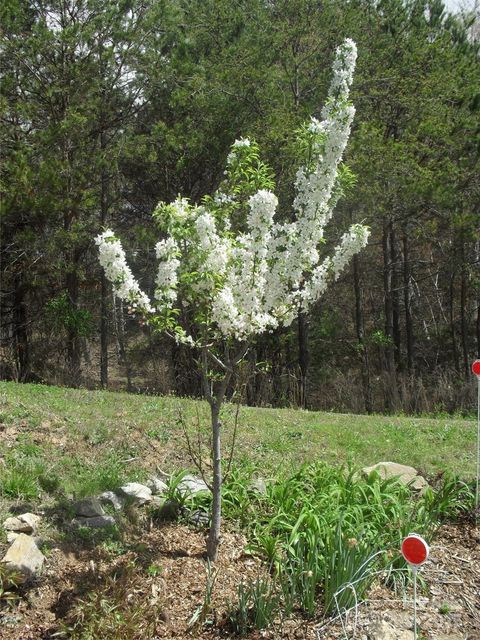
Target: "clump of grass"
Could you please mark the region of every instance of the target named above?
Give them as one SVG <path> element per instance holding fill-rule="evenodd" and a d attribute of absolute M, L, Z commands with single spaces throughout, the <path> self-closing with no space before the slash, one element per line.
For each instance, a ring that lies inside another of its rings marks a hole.
<path fill-rule="evenodd" d="M 0 562 L 0 607 L 7 605 L 11 605 L 19 599 L 19 596 L 16 590 L 24 581 L 24 577 L 21 573 L 2 562 Z"/>

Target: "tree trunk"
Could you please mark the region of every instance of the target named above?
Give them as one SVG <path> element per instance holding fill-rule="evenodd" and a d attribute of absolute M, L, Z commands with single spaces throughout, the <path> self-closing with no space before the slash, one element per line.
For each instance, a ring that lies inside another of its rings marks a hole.
<path fill-rule="evenodd" d="M 353 260 L 354 291 L 355 295 L 355 320 L 357 337 L 360 354 L 362 359 L 361 372 L 364 400 L 365 409 L 368 414 L 372 413 L 373 409 L 370 369 L 368 349 L 364 337 L 364 327 L 363 304 L 361 287 L 360 282 L 360 276 L 359 259 L 357 255 L 354 255 Z"/>
<path fill-rule="evenodd" d="M 74 327 L 67 327 L 67 361 L 68 371 L 67 373 L 69 386 L 77 387 L 80 381 L 81 357 L 81 347 L 79 338 Z M 75 258 L 66 277 L 66 288 L 69 302 L 74 314 L 78 309 L 79 286 L 78 277 L 76 269 L 77 262 Z"/>
<path fill-rule="evenodd" d="M 389 227 L 391 259 L 391 271 L 392 285 L 391 289 L 392 303 L 392 335 L 394 347 L 394 356 L 396 367 L 401 369 L 402 365 L 401 358 L 401 342 L 400 321 L 399 298 L 399 290 L 400 288 L 398 280 L 398 260 L 397 243 L 395 231 L 392 221 L 390 219 Z"/>
<path fill-rule="evenodd" d="M 414 370 L 414 338 L 412 317 L 411 308 L 410 283 L 411 281 L 410 262 L 408 238 L 406 231 L 403 236 L 403 283 L 404 295 L 405 317 L 406 348 L 407 352 L 407 368 L 410 375 Z"/>
<path fill-rule="evenodd" d="M 298 316 L 298 353 L 301 378 L 301 407 L 306 409 L 308 405 L 307 400 L 307 392 L 308 370 L 310 358 L 309 345 L 309 322 L 307 314 L 301 312 Z"/>
<path fill-rule="evenodd" d="M 465 247 L 463 242 L 461 254 L 462 262 L 460 298 L 460 319 L 461 339 L 463 362 L 465 377 L 468 380 L 470 376 L 470 370 L 468 353 L 467 306 L 467 274 L 465 252 Z"/>
<path fill-rule="evenodd" d="M 100 334 L 100 379 L 101 387 L 105 389 L 108 385 L 108 318 L 107 297 L 108 295 L 106 278 L 102 269 L 101 284 L 101 311 Z M 100 209 L 100 222 L 102 229 L 105 225 L 108 209 L 108 178 L 106 170 L 102 165 L 101 178 Z M 105 150 L 106 146 L 105 131 L 102 129 L 100 136 L 100 144 L 102 155 L 102 163 L 105 162 Z"/>
<path fill-rule="evenodd" d="M 452 355 L 454 367 L 457 372 L 460 372 L 457 343 L 456 337 L 455 322 L 454 306 L 455 302 L 455 271 L 452 271 L 450 279 L 449 296 L 449 311 L 450 329 L 452 348 Z"/>
<path fill-rule="evenodd" d="M 220 541 L 221 517 L 221 497 L 222 479 L 221 456 L 221 440 L 220 433 L 221 429 L 220 416 L 221 401 L 218 397 L 210 400 L 211 414 L 212 440 L 213 485 L 212 488 L 212 518 L 207 543 L 207 556 L 212 561 L 216 561 L 218 554 L 218 548 Z"/>
<path fill-rule="evenodd" d="M 17 365 L 17 377 L 18 381 L 24 382 L 29 379 L 30 371 L 30 353 L 27 329 L 27 311 L 25 301 L 25 289 L 22 283 L 20 275 L 16 274 L 14 280 L 13 305 L 13 321 L 14 347 L 15 357 Z"/>
<path fill-rule="evenodd" d="M 384 263 L 383 268 L 384 294 L 385 328 L 386 343 L 384 347 L 384 353 L 386 369 L 389 378 L 384 382 L 385 386 L 385 410 L 391 411 L 397 408 L 398 402 L 398 390 L 397 385 L 393 334 L 394 332 L 392 285 L 391 241 L 390 227 L 391 222 L 384 219 L 382 240 L 383 258 Z"/>
<path fill-rule="evenodd" d="M 113 294 L 112 306 L 113 312 L 113 320 L 115 329 L 115 333 L 117 354 L 117 358 L 119 365 L 124 367 L 127 379 L 127 391 L 132 392 L 132 373 L 129 359 L 126 352 L 125 335 L 125 325 L 123 305 L 123 300 L 119 298 L 119 309 L 117 314 L 116 300 Z"/>

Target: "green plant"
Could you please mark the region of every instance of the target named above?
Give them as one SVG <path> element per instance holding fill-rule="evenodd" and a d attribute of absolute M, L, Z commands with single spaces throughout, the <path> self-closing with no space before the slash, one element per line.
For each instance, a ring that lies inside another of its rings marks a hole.
<path fill-rule="evenodd" d="M 276 586 L 275 581 L 270 577 L 257 577 L 255 581 L 249 580 L 246 584 L 242 581 L 239 585 L 237 592 L 237 599 L 235 604 L 231 605 L 227 613 L 227 618 L 232 632 L 241 636 L 245 635 L 254 629 L 260 630 L 268 628 L 281 614 L 281 594 Z"/>
<path fill-rule="evenodd" d="M 22 584 L 24 580 L 24 576 L 19 572 L 13 569 L 4 563 L 0 561 L 0 606 L 13 604 L 19 597 L 18 593 L 15 590 L 18 586 Z"/>
<path fill-rule="evenodd" d="M 162 574 L 163 569 L 160 565 L 156 564 L 152 564 L 147 567 L 147 574 L 151 577 L 156 577 Z"/>
<path fill-rule="evenodd" d="M 443 615 L 448 615 L 446 614 L 450 613 L 451 609 L 450 605 L 447 603 L 442 603 L 439 607 L 438 612 Z"/>
<path fill-rule="evenodd" d="M 196 609 L 188 624 L 188 628 L 192 629 L 198 626 L 203 626 L 207 624 L 212 624 L 213 620 L 208 617 L 212 615 L 212 596 L 218 572 L 218 568 L 216 571 L 212 571 L 212 566 L 210 560 L 207 560 L 206 571 L 206 584 L 204 598 L 202 605 Z"/>

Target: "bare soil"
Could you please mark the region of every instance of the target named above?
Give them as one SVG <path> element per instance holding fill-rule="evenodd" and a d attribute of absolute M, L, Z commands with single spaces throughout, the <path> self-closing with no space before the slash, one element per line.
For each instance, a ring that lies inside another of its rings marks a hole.
<path fill-rule="evenodd" d="M 44 640 L 56 637 L 70 637 L 68 627 L 73 628 L 90 610 L 84 605 L 98 597 L 97 605 L 104 596 L 113 596 L 120 610 L 138 614 L 132 635 L 107 636 L 113 638 L 210 638 L 231 637 L 226 614 L 230 603 L 235 602 L 239 581 L 263 574 L 265 569 L 260 560 L 245 552 L 246 540 L 240 532 L 225 531 L 218 560 L 213 569 L 215 580 L 211 604 L 206 614 L 206 624 L 189 627 L 191 617 L 204 602 L 207 579 L 207 566 L 204 555 L 206 533 L 177 523 L 155 524 L 144 519 L 128 531 L 128 540 L 118 554 L 106 545 L 89 546 L 80 541 L 59 544 L 49 550 L 44 572 L 37 580 L 21 588 L 19 600 L 12 605 L 0 607 L 0 637 L 4 640 Z M 443 526 L 432 547 L 430 559 L 421 572 L 427 588 L 419 590 L 418 605 L 419 637 L 431 640 L 478 640 L 480 636 L 480 529 L 467 523 Z M 344 623 L 349 638 L 381 640 L 374 628 L 384 619 L 403 632 L 412 627 L 412 594 L 398 595 L 378 583 L 370 592 L 368 601 L 359 605 L 357 621 L 353 611 Z M 249 638 L 331 640 L 344 637 L 341 620 L 307 620 L 298 614 L 283 625 L 250 633 Z M 0 545 L 2 555 L 7 545 Z M 64 636 L 54 635 L 63 629 Z"/>

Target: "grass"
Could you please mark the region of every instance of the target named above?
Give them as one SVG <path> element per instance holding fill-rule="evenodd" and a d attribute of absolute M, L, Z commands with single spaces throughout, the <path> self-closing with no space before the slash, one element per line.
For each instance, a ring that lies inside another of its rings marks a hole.
<path fill-rule="evenodd" d="M 231 631 L 239 635 L 285 621 L 292 612 L 311 619 L 348 607 L 367 592 L 376 571 L 381 570 L 395 586 L 406 576 L 404 561 L 397 553 L 403 536 L 414 530 L 430 540 L 442 519 L 471 508 L 473 498 L 466 485 L 449 476 L 458 471 L 467 482 L 474 477 L 476 422 L 446 417 L 436 419 L 332 414 L 285 409 L 257 409 L 241 408 L 235 463 L 223 489 L 225 519 L 245 529 L 252 553 L 265 561 L 260 576 L 241 583 L 226 616 Z M 191 468 L 183 428 L 195 430 L 198 416 L 204 436 L 208 434 L 208 409 L 205 403 L 171 397 L 154 397 L 0 382 L 0 513 L 7 513 L 14 502 L 53 503 L 56 516 L 63 504 L 67 522 L 70 518 L 71 499 L 114 489 L 127 480 L 141 480 L 158 468 L 171 473 L 167 498 L 179 501 L 184 513 L 196 508 L 209 508 L 210 494 L 180 496 L 177 487 L 187 468 Z M 63 542 L 73 540 L 84 549 L 98 549 L 113 569 L 103 583 L 88 585 L 69 612 L 57 637 L 135 639 L 140 628 L 143 638 L 155 637 L 164 602 L 158 602 L 150 612 L 146 598 L 130 596 L 142 570 L 142 580 L 162 578 L 162 565 L 145 556 L 145 564 L 136 570 L 129 560 L 134 550 L 129 542 L 129 524 L 120 520 L 119 527 L 98 531 L 83 529 L 63 532 Z M 398 480 L 381 480 L 377 473 L 360 481 L 353 475 L 356 468 L 387 459 L 412 465 L 431 476 L 443 473 L 443 480 L 417 500 Z M 205 596 L 191 619 L 192 628 L 214 623 L 211 598 L 217 573 L 207 572 Z M 235 407 L 226 405 L 224 421 L 224 442 L 232 437 Z M 265 496 L 248 487 L 259 471 L 268 480 Z M 155 509 L 150 510 L 147 520 L 130 523 L 134 529 L 155 521 Z M 5 588 L 3 600 L 11 597 Z"/>
<path fill-rule="evenodd" d="M 185 423 L 193 429 L 198 413 L 207 435 L 209 415 L 206 403 L 172 397 L 157 397 L 6 382 L 0 382 L 0 423 L 3 429 L 0 444 L 0 455 L 6 463 L 1 467 L 3 495 L 10 498 L 34 499 L 43 494 L 61 492 L 81 496 L 113 488 L 123 481 L 140 479 L 157 467 L 168 472 L 191 466 L 179 420 L 180 413 Z M 371 416 L 312 412 L 290 409 L 271 409 L 242 407 L 236 453 L 237 461 L 245 461 L 276 477 L 307 462 L 318 460 L 335 464 L 348 462 L 357 467 L 388 460 L 411 465 L 430 475 L 446 472 L 461 472 L 463 479 L 474 478 L 476 425 L 473 420 L 444 417 L 438 419 L 375 415 Z M 235 407 L 226 405 L 224 441 L 228 442 L 232 432 Z"/>

